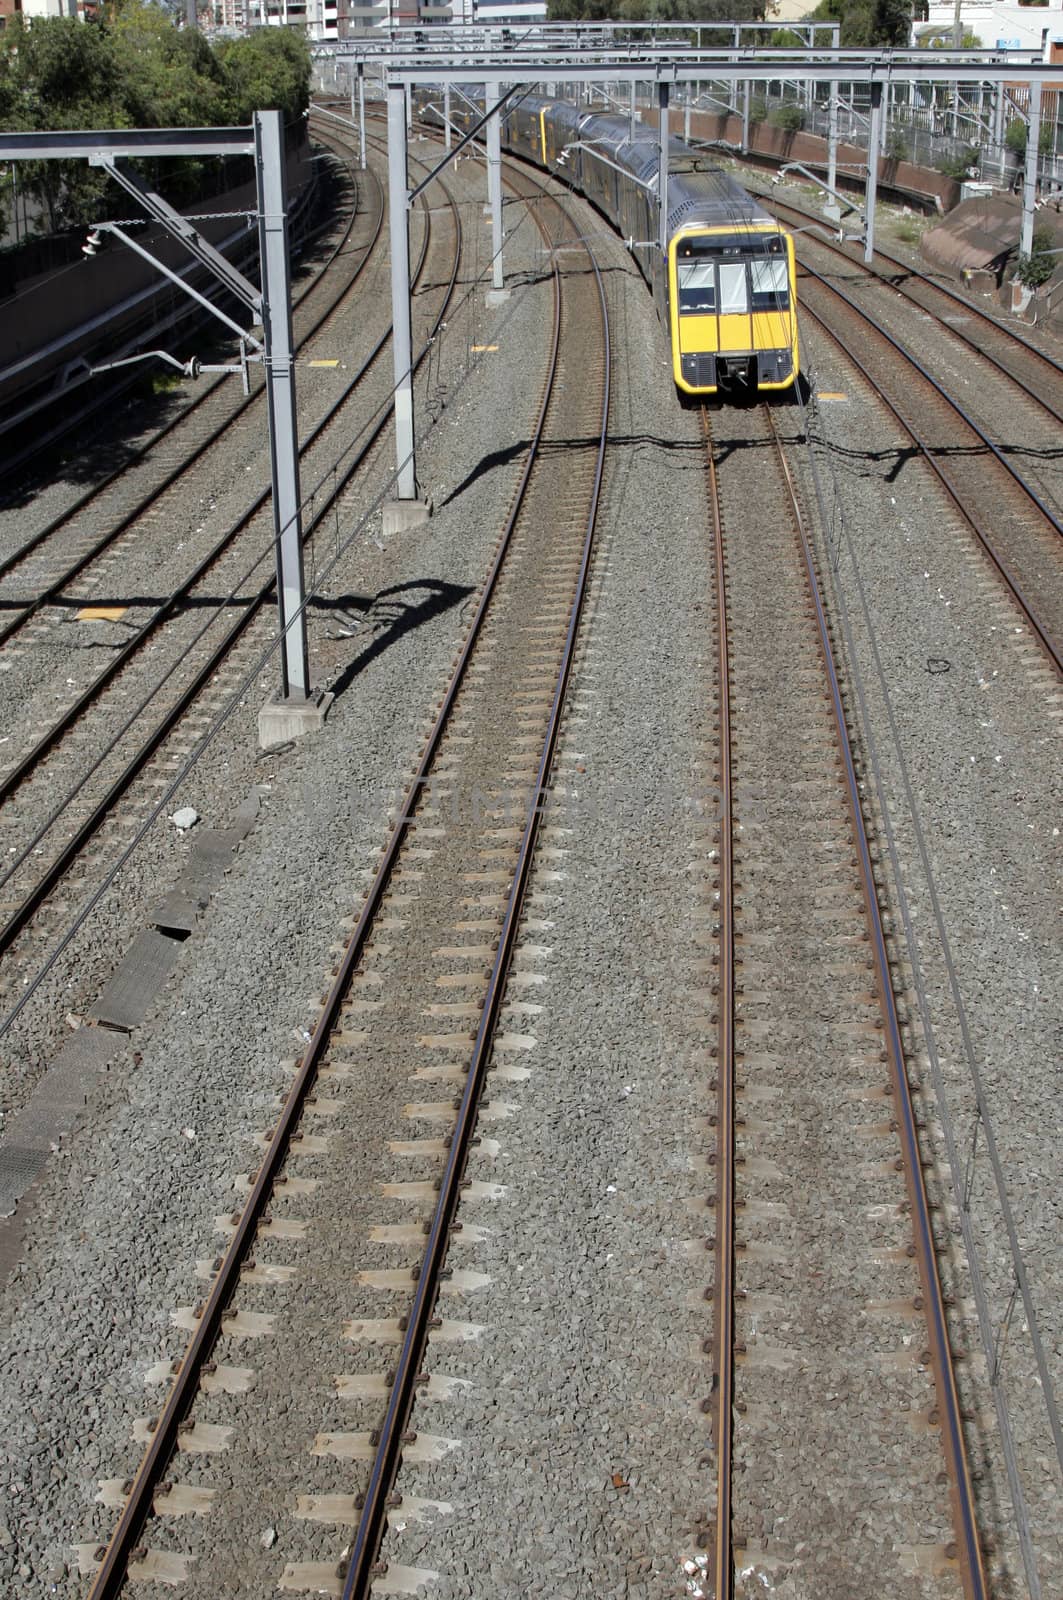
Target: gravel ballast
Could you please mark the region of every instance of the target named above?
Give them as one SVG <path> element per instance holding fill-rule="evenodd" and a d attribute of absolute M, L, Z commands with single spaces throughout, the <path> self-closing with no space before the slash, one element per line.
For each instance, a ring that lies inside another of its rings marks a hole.
<path fill-rule="evenodd" d="M 392 1564 L 438 1571 L 433 1596 L 665 1596 L 705 1588 L 697 1538 L 706 1504 L 703 1338 L 711 1331 L 702 1225 L 709 1067 L 703 963 L 712 955 L 705 858 L 711 846 L 711 599 L 700 427 L 673 397 L 666 345 L 642 282 L 599 218 L 582 210 L 606 257 L 618 364 L 614 455 L 589 616 L 561 758 L 531 904 L 524 996 L 544 1009 L 517 1022 L 534 1041 L 526 1080 L 505 1084 L 506 1115 L 487 1131 L 502 1148 L 475 1157 L 469 1176 L 507 1189 L 474 1219 L 487 1230 L 461 1262 L 491 1280 L 462 1311 L 488 1332 L 430 1367 L 473 1385 L 424 1406 L 424 1431 L 462 1441 L 443 1463 L 420 1470 L 416 1493 L 455 1506 L 454 1516 L 395 1523 L 382 1552 Z M 99 1482 L 131 1471 L 133 1422 L 153 1409 L 144 1375 L 181 1348 L 171 1314 L 202 1294 L 195 1263 L 217 1253 L 214 1218 L 234 1208 L 233 1177 L 247 1171 L 334 957 L 329 951 L 383 840 L 388 803 L 418 746 L 520 466 L 516 442 L 528 436 L 547 311 L 540 250 L 526 221 L 506 244 L 517 291 L 505 307 L 456 316 L 420 389 L 421 416 L 437 418 L 419 466 L 436 511 L 429 525 L 385 542 L 373 517 L 311 615 L 315 676 L 343 685 L 324 730 L 292 748 L 258 755 L 253 721 L 276 676 L 267 666 L 173 801 L 222 828 L 254 789 L 262 810 L 148 1021 L 111 1062 L 80 1126 L 51 1159 L 31 1212 L 25 1259 L 6 1291 L 0 1462 L 0 1578 L 29 1599 L 82 1592 L 73 1546 L 107 1537 L 115 1513 L 92 1504 Z M 1052 1045 L 1059 1040 L 1057 922 L 1052 898 L 1058 782 L 1050 738 L 1060 694 L 982 571 L 928 513 L 924 481 L 887 451 L 875 407 L 832 350 L 806 341 L 817 386 L 848 397 L 812 411 L 829 500 L 824 558 L 854 611 L 854 639 L 918 940 L 928 1004 L 960 1104 L 970 1113 L 964 1046 L 909 816 L 915 797 L 1055 1379 L 1060 1382 L 1059 1125 Z M 97 992 L 153 900 L 180 874 L 193 840 L 161 821 L 86 930 L 76 967 L 59 967 L 40 990 L 18 1048 L 41 1069 L 74 992 Z M 1008 1343 L 1008 1390 L 1046 1595 L 1060 1584 L 1058 1487 L 1027 1335 L 1016 1317 Z M 972 1188 L 999 1327 L 1007 1304 L 1006 1240 L 984 1161 L 977 1159 Z M 841 529 L 843 507 L 866 589 L 894 721 L 891 726 Z M 988 1445 L 987 1517 L 1007 1516 L 998 1453 Z M 483 233 L 479 172 L 463 166 L 465 223 Z M 1005 1535 L 1000 1596 L 1020 1595 L 1013 1541 Z M 457 375 L 472 345 L 498 345 L 460 388 Z M 261 1546 L 275 1558 L 276 1527 L 263 1525 Z M 978 1430 L 993 1428 L 981 1390 Z"/>

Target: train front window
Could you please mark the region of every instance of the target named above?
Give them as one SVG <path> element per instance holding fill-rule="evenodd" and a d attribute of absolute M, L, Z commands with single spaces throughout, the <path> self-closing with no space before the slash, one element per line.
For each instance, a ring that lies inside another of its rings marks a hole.
<path fill-rule="evenodd" d="M 712 313 L 716 311 L 715 271 L 712 261 L 678 262 L 679 309 L 684 313 Z"/>
<path fill-rule="evenodd" d="M 720 294 L 720 315 L 748 314 L 750 309 L 747 283 L 746 262 L 721 262 L 718 265 Z"/>
<path fill-rule="evenodd" d="M 781 311 L 789 309 L 789 300 L 786 259 L 777 257 L 750 261 L 753 311 Z"/>

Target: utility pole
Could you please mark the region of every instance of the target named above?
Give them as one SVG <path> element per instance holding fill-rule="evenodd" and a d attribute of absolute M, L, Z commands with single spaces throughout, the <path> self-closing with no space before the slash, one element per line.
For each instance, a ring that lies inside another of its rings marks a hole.
<path fill-rule="evenodd" d="M 382 510 L 384 536 L 404 531 L 428 520 L 430 509 L 427 502 L 417 497 L 415 443 L 409 251 L 409 211 L 407 123 L 406 112 L 407 90 L 401 85 L 387 82 L 388 180 L 394 391 L 394 410 L 397 460 L 396 499 L 385 501 Z"/>
<path fill-rule="evenodd" d="M 416 493 L 412 375 L 412 345 L 409 258 L 409 218 L 407 184 L 407 133 L 405 88 L 389 83 L 387 93 L 388 162 L 389 168 L 389 215 L 393 330 L 392 334 L 397 458 L 397 491 L 399 500 L 414 500 Z"/>

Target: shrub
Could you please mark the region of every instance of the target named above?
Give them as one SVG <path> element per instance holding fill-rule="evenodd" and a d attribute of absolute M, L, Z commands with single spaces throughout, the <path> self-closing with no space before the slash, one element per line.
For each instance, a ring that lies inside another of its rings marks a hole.
<path fill-rule="evenodd" d="M 1021 118 L 1014 118 L 1008 125 L 1004 140 L 1006 149 L 1016 155 L 1024 157 L 1027 146 L 1027 122 Z M 1040 155 L 1050 154 L 1052 147 L 1052 128 L 1048 122 L 1042 121 L 1039 132 L 1038 149 Z"/>
<path fill-rule="evenodd" d="M 968 146 L 966 150 L 957 155 L 941 159 L 935 164 L 937 170 L 946 176 L 961 181 L 968 176 L 971 167 L 978 165 L 980 154 L 978 146 Z"/>
<path fill-rule="evenodd" d="M 773 109 L 768 119 L 769 125 L 783 129 L 790 132 L 797 132 L 803 129 L 805 122 L 805 111 L 803 107 L 795 103 L 788 103 Z"/>
<path fill-rule="evenodd" d="M 1049 280 L 1053 275 L 1061 256 L 1052 253 L 1054 246 L 1054 235 L 1047 229 L 1036 229 L 1033 236 L 1031 252 L 1027 254 L 1020 253 L 1016 260 L 1014 275 L 1026 288 L 1035 289 Z"/>

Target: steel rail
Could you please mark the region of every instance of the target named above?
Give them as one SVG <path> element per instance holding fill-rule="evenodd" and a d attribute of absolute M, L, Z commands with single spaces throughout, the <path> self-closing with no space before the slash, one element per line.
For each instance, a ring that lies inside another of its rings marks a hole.
<path fill-rule="evenodd" d="M 802 264 L 804 272 L 845 304 L 887 342 L 934 390 L 938 395 L 985 446 L 1050 525 L 1059 537 L 1063 538 L 1063 526 L 1034 490 L 1008 461 L 1001 449 L 991 440 L 981 427 L 929 372 L 911 352 L 873 317 L 841 289 L 806 264 Z"/>
<path fill-rule="evenodd" d="M 344 1579 L 343 1600 L 368 1600 L 380 1541 L 386 1524 L 387 1502 L 401 1458 L 404 1433 L 410 1414 L 455 1217 L 482 1088 L 513 951 L 556 746 L 588 582 L 607 439 L 611 376 L 608 317 L 601 271 L 584 240 L 598 288 L 605 365 L 597 460 L 580 567 L 548 724 L 499 939 L 434 1212 L 394 1375 L 388 1405 Z M 541 432 L 556 364 L 559 325 L 555 323 L 555 347 L 549 383 L 539 427 Z"/>
<path fill-rule="evenodd" d="M 138 519 L 160 495 L 164 493 L 201 459 L 266 391 L 260 384 L 252 393 L 242 398 L 224 420 L 126 513 L 57 579 L 20 608 L 18 614 L 0 627 L 1 646 L 39 610 L 59 597 L 63 589 Z M 211 398 L 228 379 L 224 376 L 211 383 L 183 410 L 106 477 L 86 491 L 9 556 L 0 560 L 0 579 L 9 574 L 61 528 L 79 514 L 134 465 L 145 459 L 157 446 Z M 305 346 L 355 287 L 379 239 L 384 217 L 383 197 L 377 182 L 381 203 L 373 234 L 351 279 L 334 299 L 299 337 L 297 348 Z M 295 304 L 299 307 L 315 290 L 349 238 L 358 214 L 355 206 L 342 237 L 318 273 Z"/>
<path fill-rule="evenodd" d="M 935 458 L 934 454 L 903 411 L 882 389 L 866 365 L 842 340 L 829 324 L 807 305 L 802 304 L 802 315 L 811 318 L 843 352 L 846 360 L 853 365 L 890 411 L 920 451 L 966 524 L 971 528 L 987 557 L 1000 576 L 1058 674 L 1063 676 L 1063 658 L 1050 636 L 1047 624 L 1040 620 L 1033 604 L 1006 560 L 996 548 L 991 539 L 982 529 L 977 518 L 952 482 L 947 472 Z M 889 335 L 878 329 L 887 340 Z"/>
<path fill-rule="evenodd" d="M 1024 336 L 1016 329 L 1000 321 L 957 291 L 926 273 L 920 271 L 902 258 L 876 245 L 875 254 L 931 287 L 934 291 L 951 300 L 966 311 L 972 313 L 1004 335 L 1059 376 L 1063 376 L 1063 364 Z"/>
<path fill-rule="evenodd" d="M 360 961 L 402 844 L 411 826 L 416 802 L 439 744 L 497 582 L 510 542 L 507 534 L 498 547 L 464 645 L 457 658 L 451 680 L 415 774 L 348 943 L 258 1169 L 252 1175 L 250 1191 L 206 1299 L 194 1333 L 174 1374 L 173 1382 L 90 1591 L 89 1600 L 117 1600 L 155 1495 L 176 1445 L 180 1429 L 195 1399 L 199 1378 L 224 1323 L 226 1309 L 275 1186 L 283 1181 L 281 1170 L 307 1098 L 313 1086 L 351 978 Z M 530 474 L 530 455 L 518 486 L 518 508 Z M 542 423 L 531 448 L 536 448 Z M 555 296 L 558 271 L 555 263 Z"/>
<path fill-rule="evenodd" d="M 947 285 L 876 244 L 874 254 L 941 296 L 961 307 L 968 314 L 987 324 L 1015 345 L 1037 359 L 1059 377 L 1063 377 L 1063 365 L 1019 333 Z M 878 280 L 924 311 L 929 310 L 888 274 L 874 270 L 835 239 L 817 236 L 816 242 L 860 270 L 861 275 Z M 820 214 L 812 213 L 772 192 L 756 188 L 749 191 L 769 205 L 772 210 L 790 213 L 803 221 L 829 227 L 831 223 Z M 977 350 L 1055 416 L 1060 415 L 1019 377 L 984 351 L 973 338 L 934 313 L 930 312 L 944 327 Z"/>
<path fill-rule="evenodd" d="M 814 607 L 822 657 L 827 676 L 839 751 L 843 760 L 849 810 L 859 858 L 859 868 L 892 1084 L 922 1288 L 922 1310 L 926 1318 L 945 1456 L 948 1470 L 959 1566 L 966 1600 L 988 1600 L 989 1593 L 978 1528 L 973 1486 L 964 1442 L 961 1413 L 914 1110 L 907 1074 L 885 939 L 845 712 L 815 562 L 785 452 L 770 407 L 765 409 L 792 509 L 809 591 Z"/>
<path fill-rule="evenodd" d="M 1063 413 L 1054 406 L 1030 383 L 980 344 L 976 338 L 925 305 L 905 287 L 890 276 L 867 267 L 835 240 L 816 236 L 814 244 L 829 251 L 850 266 L 857 266 L 865 281 L 872 280 L 890 289 L 909 305 L 931 318 L 950 335 L 973 350 L 1000 375 L 1016 387 L 1054 421 L 1063 424 Z M 955 298 L 932 279 L 913 270 L 911 274 L 932 291 Z M 1011 337 L 1007 329 L 975 308 L 970 308 L 1004 336 Z M 795 216 L 807 216 L 801 209 L 776 200 L 773 205 L 774 210 L 791 211 Z M 1026 341 L 1016 338 L 1015 342 L 1021 349 L 1034 350 Z M 1055 363 L 1046 358 L 1054 368 Z M 809 272 L 806 262 L 802 264 Z"/>
<path fill-rule="evenodd" d="M 0 929 L 0 955 L 6 952 L 105 818 L 180 719 L 256 615 L 275 593 L 275 575 L 271 577 L 244 605 L 244 609 L 162 719 L 30 891 Z M 75 722 L 85 706 L 105 687 L 147 636 L 180 604 L 180 599 L 223 550 L 219 545 L 199 566 L 188 581 L 139 632 L 40 743 L 0 784 L 0 801 L 9 797 L 11 792 Z M 325 520 L 387 426 L 393 406 L 387 406 L 344 471 L 336 475 L 324 500 L 303 531 L 306 544 Z M 0 889 L 55 823 L 130 726 L 159 691 L 157 684 L 56 810 L 0 878 Z M 415 372 L 427 357 L 454 290 L 460 263 L 461 222 L 455 211 L 458 244 L 442 308 L 414 367 Z M 391 335 L 386 330 L 363 367 L 305 443 L 307 450 L 330 421 Z M 265 489 L 240 524 L 225 534 L 228 543 L 269 499 L 270 491 Z M 421 264 L 427 259 L 427 236 Z"/>
<path fill-rule="evenodd" d="M 731 1600 L 733 1589 L 732 1490 L 733 1459 L 735 1240 L 735 1005 L 732 777 L 726 557 L 716 464 L 707 409 L 703 406 L 700 414 L 706 438 L 716 587 L 720 823 L 718 1020 L 716 1058 L 716 1209 L 713 1359 L 715 1398 L 713 1413 L 717 1461 L 716 1515 L 713 1559 L 715 1600 Z"/>

